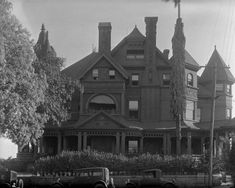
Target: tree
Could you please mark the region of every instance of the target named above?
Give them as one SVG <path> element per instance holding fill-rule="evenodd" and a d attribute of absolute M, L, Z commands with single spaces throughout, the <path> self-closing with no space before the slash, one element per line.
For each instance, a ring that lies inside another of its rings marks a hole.
<path fill-rule="evenodd" d="M 35 46 L 34 45 L 34 50 L 37 56 L 38 61 L 35 62 L 34 65 L 35 70 L 38 74 L 45 73 L 48 86 L 45 93 L 45 101 L 38 108 L 39 112 L 46 115 L 47 119 L 47 124 L 56 126 L 60 126 L 63 121 L 69 120 L 69 112 L 68 114 L 69 103 L 72 99 L 72 95 L 76 86 L 76 82 L 72 81 L 68 78 L 61 74 L 61 70 L 63 66 L 64 59 L 57 56 L 55 51 L 49 42 L 48 35 L 48 31 L 46 31 L 43 23 L 39 36 L 38 40 Z"/>
<path fill-rule="evenodd" d="M 46 121 L 46 115 L 38 112 L 38 106 L 44 102 L 44 93 L 47 87 L 46 78 L 44 74 L 39 74 L 35 73 L 32 63 L 36 58 L 33 49 L 33 44 L 30 40 L 30 35 L 22 26 L 16 18 L 11 13 L 12 4 L 5 0 L 1 0 L 0 3 L 0 134 L 9 138 L 18 145 L 21 150 L 24 146 L 24 145 L 30 142 L 35 143 L 38 138 L 42 135 L 45 121 Z"/>
<path fill-rule="evenodd" d="M 177 141 L 176 139 L 177 151 L 177 155 L 181 155 L 181 124 L 183 119 L 183 115 L 185 111 L 185 37 L 183 31 L 183 25 L 182 20 L 180 17 L 180 0 L 163 0 L 167 2 L 169 1 L 173 1 L 178 8 L 178 15 L 177 22 L 176 22 L 174 35 L 172 39 L 172 47 L 173 51 L 172 64 L 172 77 L 170 86 L 171 92 L 171 111 L 175 120 L 176 120 L 176 133 Z"/>

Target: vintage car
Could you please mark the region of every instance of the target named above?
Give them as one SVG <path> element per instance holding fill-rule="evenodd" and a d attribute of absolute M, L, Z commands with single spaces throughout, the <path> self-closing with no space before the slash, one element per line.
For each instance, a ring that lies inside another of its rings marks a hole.
<path fill-rule="evenodd" d="M 39 188 L 43 187 L 56 188 L 76 188 L 80 187 L 95 188 L 115 188 L 113 180 L 109 175 L 109 169 L 105 167 L 94 167 L 90 168 L 85 168 L 74 170 L 73 171 L 68 173 L 64 173 L 63 175 L 55 176 L 47 175 L 41 176 L 43 175 L 29 177 L 27 178 L 28 180 L 25 179 L 25 187 L 30 187 Z"/>
<path fill-rule="evenodd" d="M 17 172 L 3 168 L 1 168 L 0 171 L 0 187 L 3 188 L 23 188 L 23 180 L 18 178 L 17 177 Z"/>
<path fill-rule="evenodd" d="M 139 176 L 133 177 L 127 180 L 126 185 L 127 188 L 139 188 L 150 187 L 167 188 L 177 188 L 177 187 L 174 181 L 167 181 L 162 179 L 161 176 L 161 170 L 159 169 L 150 169 L 142 172 L 141 176 Z"/>

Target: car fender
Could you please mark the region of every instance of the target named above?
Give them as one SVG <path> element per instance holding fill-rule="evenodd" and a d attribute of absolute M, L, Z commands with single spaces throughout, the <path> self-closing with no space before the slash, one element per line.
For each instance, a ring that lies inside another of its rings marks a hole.
<path fill-rule="evenodd" d="M 162 187 L 167 188 L 177 188 L 177 187 L 174 183 L 168 182 L 162 185 L 164 186 Z"/>
<path fill-rule="evenodd" d="M 94 186 L 95 188 L 98 184 L 102 184 L 105 188 L 107 188 L 107 186 L 106 182 L 105 182 L 101 180 L 102 181 L 99 181 L 95 183 L 94 182 Z"/>
<path fill-rule="evenodd" d="M 127 184 L 126 182 L 126 187 L 129 188 L 138 188 L 138 185 L 137 184 L 132 182 L 128 182 Z"/>
<path fill-rule="evenodd" d="M 64 185 L 62 183 L 58 182 L 55 183 L 50 186 L 53 188 L 64 188 Z"/>

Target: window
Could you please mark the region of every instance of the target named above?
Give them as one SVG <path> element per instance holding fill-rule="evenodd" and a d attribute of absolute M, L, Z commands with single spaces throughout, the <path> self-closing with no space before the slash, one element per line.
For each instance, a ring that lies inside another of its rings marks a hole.
<path fill-rule="evenodd" d="M 98 80 L 98 69 L 93 69 L 92 74 L 92 76 L 94 80 Z"/>
<path fill-rule="evenodd" d="M 165 86 L 169 86 L 170 84 L 170 74 L 168 73 L 163 73 L 162 77 L 163 85 Z"/>
<path fill-rule="evenodd" d="M 139 84 L 139 75 L 137 74 L 132 74 L 131 79 L 133 87 L 134 86 L 140 85 Z"/>
<path fill-rule="evenodd" d="M 109 76 L 110 80 L 116 79 L 115 78 L 115 70 L 109 70 Z"/>
<path fill-rule="evenodd" d="M 216 84 L 216 91 L 223 91 L 223 84 Z"/>
<path fill-rule="evenodd" d="M 128 153 L 135 154 L 133 153 L 138 153 L 138 141 L 136 140 L 129 140 L 128 143 Z"/>
<path fill-rule="evenodd" d="M 186 120 L 194 120 L 195 118 L 195 102 L 194 101 L 186 100 Z"/>
<path fill-rule="evenodd" d="M 139 113 L 138 115 L 139 111 L 138 101 L 129 101 L 129 115 L 130 119 L 138 119 Z"/>
<path fill-rule="evenodd" d="M 231 86 L 232 85 L 228 84 L 227 83 L 226 88 L 227 93 L 231 94 Z"/>
<path fill-rule="evenodd" d="M 231 113 L 232 115 L 231 110 L 231 109 L 226 109 L 226 119 L 231 119 Z"/>
<path fill-rule="evenodd" d="M 126 55 L 127 59 L 131 60 L 138 59 L 144 59 L 144 50 L 142 49 L 138 49 L 134 50 L 127 50 L 127 57 Z"/>
<path fill-rule="evenodd" d="M 190 72 L 188 75 L 187 73 L 187 85 L 193 87 L 193 76 Z"/>
<path fill-rule="evenodd" d="M 102 110 L 107 111 L 105 112 L 110 112 L 114 113 L 116 110 L 116 105 L 112 98 L 108 96 L 104 95 L 100 95 L 96 96 L 90 100 L 88 108 L 89 112 L 96 112 Z"/>

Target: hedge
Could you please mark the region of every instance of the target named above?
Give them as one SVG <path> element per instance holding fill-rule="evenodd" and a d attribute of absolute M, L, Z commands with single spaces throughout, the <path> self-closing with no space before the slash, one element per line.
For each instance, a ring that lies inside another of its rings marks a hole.
<path fill-rule="evenodd" d="M 133 172 L 138 172 L 146 169 L 157 168 L 161 169 L 165 173 L 174 173 L 172 174 L 181 173 L 195 173 L 202 172 L 207 173 L 208 167 L 208 163 L 203 160 L 196 160 L 192 157 L 188 155 L 183 155 L 179 157 L 165 156 L 161 156 L 157 154 L 151 154 L 147 153 L 136 156 L 128 157 L 121 154 L 103 153 L 105 152 L 90 151 L 65 151 L 58 155 L 54 156 L 49 156 L 41 158 L 35 161 L 34 166 L 36 172 L 44 172 L 48 173 L 59 172 L 72 171 L 75 169 L 100 166 L 107 167 L 112 171 L 120 172 L 124 171 Z"/>

